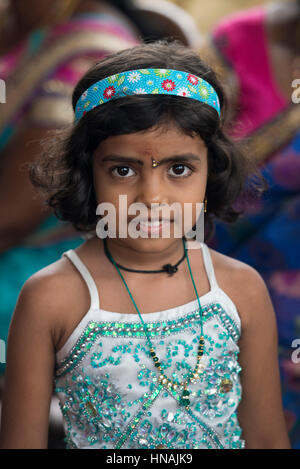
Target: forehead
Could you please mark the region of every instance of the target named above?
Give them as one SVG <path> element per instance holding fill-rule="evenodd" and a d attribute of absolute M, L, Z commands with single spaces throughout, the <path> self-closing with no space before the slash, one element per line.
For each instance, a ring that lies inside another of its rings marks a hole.
<path fill-rule="evenodd" d="M 156 156 L 177 153 L 185 153 L 188 151 L 201 154 L 205 148 L 205 144 L 201 137 L 197 135 L 190 136 L 182 131 L 174 125 L 169 125 L 162 127 L 156 128 L 130 134 L 112 136 L 103 141 L 96 150 L 97 153 L 101 153 L 103 155 L 107 153 L 115 152 L 127 154 L 134 153 L 138 153 L 140 157 L 145 157 Z"/>

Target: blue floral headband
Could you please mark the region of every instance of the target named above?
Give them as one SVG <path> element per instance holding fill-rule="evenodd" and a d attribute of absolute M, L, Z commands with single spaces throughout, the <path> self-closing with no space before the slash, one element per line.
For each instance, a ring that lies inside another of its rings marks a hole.
<path fill-rule="evenodd" d="M 208 82 L 201 78 L 186 72 L 167 69 L 138 69 L 123 72 L 110 76 L 99 81 L 90 86 L 81 96 L 76 103 L 75 112 L 75 121 L 77 121 L 84 115 L 95 107 L 108 102 L 114 99 L 125 97 L 132 95 L 152 94 L 167 95 L 173 95 L 195 99 L 211 106 L 217 111 L 220 117 L 220 104 L 218 96 L 215 90 Z"/>

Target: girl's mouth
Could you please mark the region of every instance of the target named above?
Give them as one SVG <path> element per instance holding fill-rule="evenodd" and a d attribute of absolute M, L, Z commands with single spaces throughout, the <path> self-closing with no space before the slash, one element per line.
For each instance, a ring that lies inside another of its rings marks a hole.
<path fill-rule="evenodd" d="M 173 220 L 161 220 L 151 221 L 147 220 L 149 221 L 140 221 L 137 225 L 136 227 L 141 233 L 149 235 L 154 234 L 159 234 L 163 231 L 163 227 L 169 226 L 172 221 Z"/>

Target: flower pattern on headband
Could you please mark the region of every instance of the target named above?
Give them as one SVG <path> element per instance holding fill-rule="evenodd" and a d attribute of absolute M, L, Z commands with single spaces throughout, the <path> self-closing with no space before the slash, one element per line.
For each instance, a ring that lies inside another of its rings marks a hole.
<path fill-rule="evenodd" d="M 145 89 L 141 88 L 137 88 L 134 92 L 134 94 L 147 94 L 147 91 Z"/>
<path fill-rule="evenodd" d="M 103 94 L 104 98 L 109 99 L 110 99 L 114 96 L 116 91 L 114 87 L 112 86 L 110 86 L 105 89 Z"/>
<path fill-rule="evenodd" d="M 189 82 L 193 85 L 197 85 L 199 81 L 198 77 L 197 77 L 193 75 L 189 74 L 187 78 Z"/>
<path fill-rule="evenodd" d="M 156 69 L 155 72 L 156 75 L 162 78 L 165 77 L 169 76 L 170 74 L 170 70 L 164 69 Z"/>
<path fill-rule="evenodd" d="M 176 86 L 174 82 L 172 80 L 166 79 L 168 80 L 164 80 L 162 84 L 162 88 L 166 90 L 167 91 L 172 91 L 174 90 Z"/>
<path fill-rule="evenodd" d="M 141 76 L 141 74 L 137 72 L 131 72 L 129 75 L 128 80 L 129 82 L 134 83 L 140 80 Z"/>
<path fill-rule="evenodd" d="M 75 109 L 75 119 L 77 121 L 88 112 L 98 106 L 115 99 L 133 95 L 142 95 L 149 94 L 163 95 L 165 94 L 195 99 L 212 107 L 220 114 L 220 104 L 218 96 L 214 88 L 205 80 L 190 73 L 176 70 L 164 69 L 140 69 L 136 70 L 131 70 L 119 73 L 103 79 L 90 86 L 81 96 L 77 102 Z"/>
<path fill-rule="evenodd" d="M 182 87 L 178 89 L 177 95 L 179 96 L 190 97 L 191 95 L 191 94 L 187 88 L 183 87 Z"/>

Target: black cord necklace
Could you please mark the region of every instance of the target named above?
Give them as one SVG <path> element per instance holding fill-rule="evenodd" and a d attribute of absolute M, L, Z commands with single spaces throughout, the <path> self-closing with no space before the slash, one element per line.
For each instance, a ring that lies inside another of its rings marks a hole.
<path fill-rule="evenodd" d="M 106 238 L 104 238 L 103 241 L 105 254 L 112 264 L 115 264 L 120 268 L 127 271 L 141 273 L 158 273 L 165 272 L 169 274 L 169 276 L 171 276 L 178 271 L 178 265 L 184 260 L 186 256 L 186 252 L 184 250 L 184 254 L 180 260 L 175 264 L 174 265 L 170 264 L 165 264 L 161 270 L 139 270 L 127 268 L 116 263 L 112 260 L 112 257 L 107 245 Z"/>

